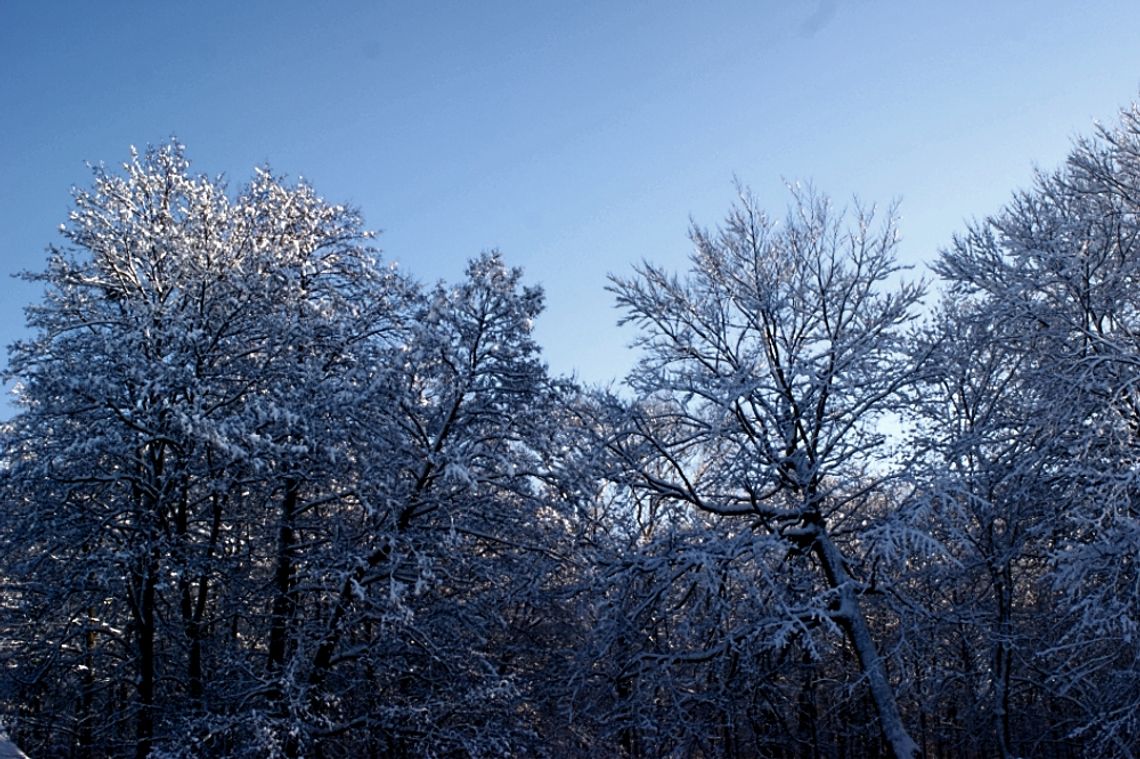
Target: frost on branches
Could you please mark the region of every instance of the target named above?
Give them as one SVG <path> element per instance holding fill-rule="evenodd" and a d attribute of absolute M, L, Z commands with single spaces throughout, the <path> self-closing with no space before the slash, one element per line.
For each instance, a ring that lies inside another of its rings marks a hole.
<path fill-rule="evenodd" d="M 786 218 L 769 218 L 746 191 L 718 230 L 693 229 L 691 268 L 678 276 L 646 262 L 610 284 L 623 321 L 637 329 L 638 364 L 618 391 L 549 376 L 533 333 L 544 295 L 493 251 L 473 258 L 459 281 L 422 284 L 382 263 L 358 212 L 263 168 L 239 189 L 194 172 L 177 142 L 134 153 L 121 168 L 94 167 L 40 273 L 43 299 L 28 310 L 29 338 L 11 347 L 5 380 L 15 380 L 19 413 L 0 427 L 0 724 L 30 756 L 606 757 L 1133 756 L 1140 752 L 1140 513 L 1140 308 L 1140 112 L 1076 144 L 1067 163 L 953 240 L 932 267 L 943 283 L 940 303 L 920 318 L 925 285 L 910 282 L 895 257 L 899 239 L 894 212 L 840 211 L 810 189 L 793 188 Z"/>
<path fill-rule="evenodd" d="M 1140 244 L 1140 112 L 1135 107 L 1122 113 L 1120 123 L 1076 143 L 1064 167 L 1038 176 L 1034 188 L 1018 193 L 1001 212 L 969 228 L 939 260 L 935 268 L 949 283 L 953 294 L 970 305 L 971 318 L 994 326 L 985 350 L 999 354 L 1013 370 L 1001 393 L 1016 402 L 1014 418 L 979 417 L 975 441 L 996 440 L 979 451 L 1002 481 L 1021 480 L 1015 491 L 1001 494 L 999 535 L 1006 546 L 989 563 L 1017 576 L 1001 614 L 1002 642 L 1016 671 L 1008 686 L 996 691 L 1010 702 L 1003 731 L 1020 734 L 1022 745 L 1045 723 L 1055 725 L 1045 735 L 1056 743 L 1078 736 L 1092 751 L 1124 756 L 1134 754 L 1140 708 L 1138 625 L 1140 618 L 1140 575 L 1135 558 L 1140 547 L 1137 466 L 1140 449 L 1140 392 L 1136 371 L 1140 363 Z"/>
<path fill-rule="evenodd" d="M 870 211 L 858 211 L 851 226 L 823 199 L 809 191 L 794 189 L 792 207 L 783 225 L 768 218 L 746 192 L 719 231 L 693 230 L 692 271 L 683 280 L 647 263 L 631 278 L 614 278 L 613 289 L 627 321 L 640 327 L 643 356 L 629 383 L 641 396 L 611 446 L 627 467 L 627 486 L 649 497 L 669 500 L 712 514 L 738 517 L 783 540 L 788 560 L 785 579 L 798 580 L 792 570 L 816 572 L 791 558 L 808 555 L 821 576 L 820 603 L 797 610 L 805 629 L 834 626 L 845 633 L 876 707 L 879 723 L 893 755 L 910 758 L 918 750 L 902 721 L 892 682 L 868 624 L 863 598 L 872 583 L 867 570 L 855 561 L 874 524 L 884 517 L 876 501 L 891 475 L 876 459 L 883 442 L 876 423 L 902 406 L 917 369 L 903 345 L 903 328 L 912 321 L 923 287 L 909 284 L 894 285 L 896 232 L 893 217 L 877 226 Z"/>
<path fill-rule="evenodd" d="M 171 753 L 299 756 L 323 745 L 328 755 L 428 751 L 500 754 L 535 740 L 520 703 L 534 682 L 511 652 L 536 599 L 553 566 L 542 548 L 559 538 L 560 523 L 536 516 L 545 509 L 556 384 L 548 380 L 530 332 L 542 295 L 490 253 L 473 262 L 462 285 L 427 290 L 379 263 L 357 211 L 328 203 L 304 183 L 290 184 L 264 169 L 232 197 L 222 181 L 192 174 L 180 144 L 137 152 L 119 173 L 96 166 L 91 189 L 76 189 L 63 247 L 51 250 L 42 303 L 28 310 L 33 337 L 13 348 L 8 372 L 22 381 L 21 411 L 5 433 L 6 575 L 16 580 L 4 616 L 11 725 L 27 746 L 66 746 L 82 755 Z"/>

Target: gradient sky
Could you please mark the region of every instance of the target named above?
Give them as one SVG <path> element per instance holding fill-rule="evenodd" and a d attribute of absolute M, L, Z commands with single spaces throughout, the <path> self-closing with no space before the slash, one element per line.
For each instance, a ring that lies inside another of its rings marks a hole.
<path fill-rule="evenodd" d="M 236 190 L 260 163 L 293 177 L 304 176 L 329 200 L 360 206 L 388 258 L 422 280 L 457 279 L 468 258 L 493 247 L 547 289 L 548 309 L 537 330 L 552 369 L 598 383 L 623 375 L 633 359 L 605 288 L 607 272 L 625 273 L 641 258 L 680 268 L 686 264 L 688 219 L 713 227 L 734 201 L 733 177 L 738 175 L 773 212 L 782 215 L 787 199 L 782 180 L 809 180 L 839 201 L 901 202 L 904 261 L 922 266 L 971 218 L 996 211 L 1013 190 L 1031 183 L 1033 166 L 1048 168 L 1062 162 L 1072 140 L 1134 99 L 1140 86 L 1140 2 L 842 0 L 690 2 L 291 2 L 163 2 L 0 0 L 0 271 L 39 270 L 69 208 L 69 187 L 90 180 L 85 161 L 115 165 L 127 160 L 129 147 L 180 138 L 197 172 L 226 175 Z M 6 278 L 0 284 L 0 343 L 6 345 L 23 335 L 23 307 L 40 296 L 36 287 Z"/>

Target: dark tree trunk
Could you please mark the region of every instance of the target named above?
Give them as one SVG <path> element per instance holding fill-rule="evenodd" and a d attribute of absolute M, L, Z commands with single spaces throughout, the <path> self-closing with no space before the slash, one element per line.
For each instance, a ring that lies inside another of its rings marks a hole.
<path fill-rule="evenodd" d="M 274 579 L 274 592 L 268 650 L 268 665 L 270 672 L 276 672 L 284 665 L 287 652 L 288 625 L 295 616 L 297 601 L 295 585 L 296 563 L 296 546 L 295 523 L 299 492 L 299 483 L 293 477 L 285 480 L 285 491 L 282 499 Z"/>
<path fill-rule="evenodd" d="M 149 552 L 132 578 L 134 601 L 133 605 L 135 627 L 137 679 L 136 693 L 137 709 L 136 734 L 136 759 L 147 759 L 153 745 L 155 710 L 156 639 L 155 616 L 157 563 L 152 552 Z"/>

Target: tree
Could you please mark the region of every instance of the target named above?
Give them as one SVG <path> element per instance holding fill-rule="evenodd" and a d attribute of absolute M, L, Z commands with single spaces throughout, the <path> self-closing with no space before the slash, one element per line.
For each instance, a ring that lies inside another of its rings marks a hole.
<path fill-rule="evenodd" d="M 5 575 L 14 579 L 3 622 L 8 637 L 8 703 L 25 705 L 11 716 L 14 731 L 41 749 L 52 741 L 85 755 L 153 752 L 300 755 L 319 745 L 325 754 L 536 751 L 538 730 L 558 731 L 527 716 L 557 712 L 543 669 L 559 667 L 550 644 L 567 558 L 557 550 L 573 531 L 558 422 L 574 385 L 549 378 L 531 334 L 543 295 L 493 253 L 472 261 L 461 285 L 427 290 L 380 266 L 357 214 L 262 170 L 232 199 L 221 181 L 191 174 L 181 145 L 174 143 L 133 155 L 121 175 L 97 166 L 92 190 L 75 190 L 76 208 L 63 232 L 71 248 L 52 250 L 44 302 L 29 312 L 34 338 L 14 347 L 8 372 L 21 380 L 22 411 L 4 432 Z"/>
<path fill-rule="evenodd" d="M 913 407 L 910 442 L 916 478 L 922 483 L 917 500 L 926 503 L 926 526 L 942 547 L 941 554 L 911 571 L 909 596 L 916 632 L 913 646 L 928 699 L 923 712 L 938 716 L 931 740 L 958 754 L 1015 756 L 1046 754 L 1046 741 L 1063 739 L 1064 735 L 1041 728 L 1057 721 L 1051 713 L 1048 689 L 1037 671 L 1038 653 L 1050 647 L 1057 623 L 1044 559 L 1061 518 L 1065 484 L 1042 453 L 1049 448 L 1048 432 L 1034 424 L 1044 403 L 1030 379 L 1030 357 L 1041 335 L 1022 332 L 1016 322 L 994 318 L 986 306 L 949 295 L 918 341 L 915 349 L 931 355 L 920 398 Z"/>
<path fill-rule="evenodd" d="M 4 430 L 4 576 L 12 578 L 3 612 L 6 705 L 13 732 L 31 748 L 85 754 L 287 756 L 452 753 L 471 755 L 532 754 L 573 740 L 556 717 L 561 690 L 550 686 L 550 672 L 566 673 L 570 654 L 553 642 L 578 625 L 559 604 L 567 599 L 580 472 L 569 465 L 563 422 L 575 385 L 549 377 L 531 333 L 544 296 L 493 253 L 476 258 L 459 285 L 425 288 L 380 265 L 356 211 L 325 202 L 310 188 L 261 171 L 232 199 L 221 181 L 191 174 L 182 146 L 174 143 L 134 154 L 120 175 L 97 166 L 92 190 L 77 189 L 64 249 L 53 249 L 47 272 L 30 277 L 45 284 L 45 300 L 28 313 L 34 337 L 12 349 L 8 375 L 21 379 L 21 412 Z"/>
<path fill-rule="evenodd" d="M 923 293 L 922 285 L 902 284 L 888 288 L 899 269 L 893 256 L 897 238 L 893 217 L 876 229 L 871 211 L 857 210 L 853 227 L 810 190 L 793 189 L 793 206 L 783 227 L 764 215 L 747 192 L 716 234 L 694 227 L 691 273 L 683 280 L 645 263 L 633 278 L 614 278 L 612 288 L 628 322 L 642 328 L 637 343 L 645 353 L 628 381 L 640 399 L 613 448 L 626 464 L 626 483 L 636 490 L 714 514 L 740 517 L 783 540 L 787 551 L 809 558 L 822 574 L 823 586 L 796 614 L 806 628 L 838 627 L 852 645 L 876 706 L 880 726 L 893 755 L 910 758 L 917 749 L 904 725 L 888 673 L 866 617 L 864 598 L 873 581 L 854 563 L 862 541 L 874 540 L 874 495 L 892 476 L 879 455 L 885 440 L 877 425 L 902 408 L 917 369 L 903 349 L 902 333 Z"/>
<path fill-rule="evenodd" d="M 959 297 L 971 299 L 986 320 L 1004 325 L 996 347 L 1019 360 L 1018 382 L 1031 394 L 1022 429 L 1043 474 L 1054 483 L 1050 498 L 1057 508 L 1029 527 L 1048 533 L 1046 574 L 1063 615 L 1052 640 L 1042 641 L 1034 653 L 1051 696 L 1062 704 L 1070 736 L 1082 735 L 1092 749 L 1123 755 L 1132 750 L 1140 692 L 1127 672 L 1134 671 L 1140 600 L 1134 556 L 1137 549 L 1136 433 L 1140 428 L 1140 403 L 1134 374 L 1140 349 L 1140 315 L 1137 311 L 1140 227 L 1137 223 L 1140 169 L 1140 114 L 1135 107 L 1123 112 L 1118 126 L 1101 128 L 1094 138 L 1078 140 L 1063 168 L 1038 175 L 1034 188 L 1016 194 L 1004 210 L 976 224 L 942 255 L 935 267 Z"/>
<path fill-rule="evenodd" d="M 181 146 L 173 143 L 133 156 L 120 176 L 96 166 L 92 190 L 75 189 L 75 208 L 63 230 L 69 249 L 53 249 L 47 272 L 30 277 L 48 289 L 43 303 L 28 312 L 36 337 L 13 348 L 8 372 L 22 381 L 21 412 L 12 423 L 4 482 L 8 505 L 9 576 L 26 576 L 17 589 L 22 604 L 12 623 L 26 629 L 28 646 L 50 652 L 35 680 L 60 696 L 74 679 L 82 696 L 78 712 L 61 708 L 58 719 L 73 718 L 74 742 L 81 752 L 104 753 L 130 743 L 138 757 L 146 756 L 180 716 L 218 707 L 236 694 L 219 692 L 222 672 L 242 671 L 240 639 L 266 640 L 274 661 L 290 611 L 295 546 L 287 536 L 292 518 L 315 503 L 350 500 L 346 469 L 330 477 L 329 465 L 351 443 L 324 402 L 359 381 L 360 366 L 393 328 L 400 287 L 392 274 L 378 267 L 357 213 L 325 202 L 304 183 L 290 187 L 264 170 L 232 201 L 222 181 L 191 175 Z M 245 614 L 263 609 L 256 579 L 267 569 L 277 577 L 267 628 Z M 263 559 L 264 527 L 277 534 L 277 556 Z M 16 677 L 32 677 L 33 657 Z M 123 729 L 127 718 L 134 722 L 133 739 Z"/>
<path fill-rule="evenodd" d="M 508 268 L 497 254 L 486 254 L 469 263 L 465 280 L 454 288 L 441 284 L 417 299 L 409 321 L 414 325 L 396 357 L 400 383 L 396 393 L 373 408 L 358 403 L 354 412 L 370 417 L 373 434 L 354 453 L 363 469 L 358 492 L 367 507 L 314 600 L 317 608 L 290 665 L 304 732 L 312 742 L 341 738 L 346 753 L 497 755 L 541 750 L 536 723 L 523 719 L 548 698 L 549 680 L 531 664 L 555 658 L 541 649 L 543 616 L 561 617 L 552 602 L 563 563 L 568 519 L 552 482 L 561 435 L 555 424 L 563 397 L 573 386 L 549 379 L 530 332 L 543 304 L 541 289 L 521 285 L 521 270 Z"/>

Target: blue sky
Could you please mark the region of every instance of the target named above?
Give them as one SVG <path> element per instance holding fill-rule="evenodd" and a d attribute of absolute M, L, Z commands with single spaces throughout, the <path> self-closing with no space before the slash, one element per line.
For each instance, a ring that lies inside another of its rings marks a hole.
<path fill-rule="evenodd" d="M 787 205 L 782 180 L 809 180 L 839 201 L 901 202 L 904 260 L 917 265 L 930 260 L 968 218 L 995 211 L 1014 189 L 1028 185 L 1034 165 L 1051 168 L 1063 159 L 1073 136 L 1090 133 L 1094 119 L 1109 120 L 1140 91 L 1140 2 L 906 2 L 895 0 L 672 2 L 197 2 L 191 3 L 0 0 L 0 271 L 39 270 L 69 207 L 69 187 L 89 181 L 85 161 L 119 164 L 130 147 L 179 137 L 198 171 L 226 175 L 236 188 L 266 161 L 278 172 L 308 178 L 327 199 L 360 206 L 388 258 L 423 280 L 459 277 L 468 258 L 493 247 L 547 289 L 548 309 L 537 330 L 552 369 L 598 383 L 625 373 L 632 359 L 605 288 L 607 272 L 624 273 L 641 258 L 683 268 L 689 219 L 715 226 L 734 199 L 733 176 L 739 176 L 777 214 Z M 0 288 L 0 343 L 9 344 L 23 333 L 23 307 L 40 296 L 31 285 L 5 278 Z"/>

